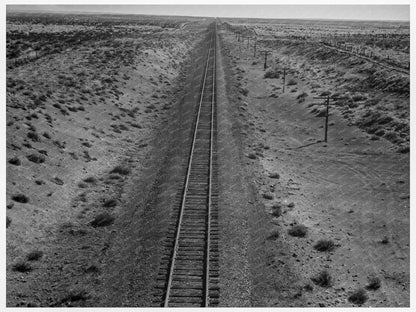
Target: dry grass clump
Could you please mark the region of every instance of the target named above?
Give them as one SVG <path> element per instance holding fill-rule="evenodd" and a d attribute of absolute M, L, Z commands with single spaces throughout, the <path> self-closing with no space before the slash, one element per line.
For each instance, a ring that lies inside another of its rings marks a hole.
<path fill-rule="evenodd" d="M 239 91 L 242 95 L 247 96 L 249 92 L 249 90 L 244 88 L 240 88 Z"/>
<path fill-rule="evenodd" d="M 300 100 L 298 101 L 299 103 L 304 102 L 306 97 L 308 97 L 308 93 L 304 92 L 302 92 L 302 93 L 298 95 L 296 99 Z"/>
<path fill-rule="evenodd" d="M 403 153 L 403 154 L 411 152 L 410 151 L 410 146 L 405 144 L 404 144 L 400 146 L 399 147 L 397 150 L 398 153 Z"/>
<path fill-rule="evenodd" d="M 126 175 L 130 174 L 131 170 L 127 167 L 119 165 L 115 167 L 109 172 L 112 173 L 117 173 L 122 175 Z"/>
<path fill-rule="evenodd" d="M 52 182 L 58 185 L 64 185 L 64 181 L 61 179 L 57 177 L 53 177 L 55 178 L 51 179 Z"/>
<path fill-rule="evenodd" d="M 109 179 L 113 180 L 117 180 L 121 178 L 121 176 L 117 174 L 110 174 L 109 177 Z"/>
<path fill-rule="evenodd" d="M 369 277 L 368 278 L 368 283 L 366 287 L 366 289 L 371 290 L 376 290 L 380 288 L 381 286 L 381 279 L 376 276 L 371 276 Z"/>
<path fill-rule="evenodd" d="M 295 225 L 290 229 L 288 230 L 288 234 L 295 237 L 305 237 L 307 233 L 307 227 L 303 225 Z"/>
<path fill-rule="evenodd" d="M 360 94 L 356 94 L 352 96 L 352 99 L 354 102 L 367 100 L 367 97 L 364 95 Z"/>
<path fill-rule="evenodd" d="M 246 156 L 251 159 L 256 159 L 257 157 L 255 153 L 250 153 Z"/>
<path fill-rule="evenodd" d="M 269 70 L 265 72 L 267 73 L 264 74 L 264 78 L 269 79 L 278 79 L 280 76 L 279 72 L 276 71 L 272 69 Z"/>
<path fill-rule="evenodd" d="M 277 240 L 275 239 L 279 238 L 280 234 L 278 230 L 274 230 L 274 232 L 273 230 L 267 238 L 267 240 Z"/>
<path fill-rule="evenodd" d="M 88 273 L 98 273 L 100 272 L 100 268 L 96 265 L 95 264 L 91 264 L 89 265 L 85 268 L 85 272 Z"/>
<path fill-rule="evenodd" d="M 360 288 L 351 293 L 351 294 L 348 298 L 348 300 L 352 303 L 360 305 L 364 303 L 368 300 L 368 297 L 366 291 L 362 288 Z"/>
<path fill-rule="evenodd" d="M 79 182 L 78 185 L 79 188 L 87 188 L 88 186 L 89 185 L 83 182 Z"/>
<path fill-rule="evenodd" d="M 43 155 L 35 154 L 31 154 L 27 156 L 27 159 L 32 162 L 37 164 L 45 162 L 45 157 Z"/>
<path fill-rule="evenodd" d="M 14 271 L 20 272 L 22 273 L 31 271 L 32 269 L 31 265 L 28 263 L 23 259 L 19 259 L 13 264 L 12 269 Z"/>
<path fill-rule="evenodd" d="M 325 107 L 321 106 L 322 107 L 316 107 L 310 111 L 311 113 L 315 114 L 316 117 L 322 117 L 326 116 L 326 113 L 327 111 Z"/>
<path fill-rule="evenodd" d="M 83 181 L 87 183 L 96 183 L 97 181 L 98 180 L 94 177 L 90 176 L 90 177 L 85 178 Z"/>
<path fill-rule="evenodd" d="M 271 192 L 267 192 L 263 194 L 263 198 L 265 199 L 272 200 L 274 197 L 272 193 Z"/>
<path fill-rule="evenodd" d="M 331 240 L 320 240 L 314 245 L 314 249 L 315 249 L 321 252 L 330 251 L 334 250 L 335 248 L 335 243 Z"/>
<path fill-rule="evenodd" d="M 68 294 L 68 295 L 63 298 L 60 303 L 62 304 L 64 303 L 68 303 L 80 301 L 84 301 L 90 298 L 90 296 L 86 290 L 82 289 L 71 289 Z"/>
<path fill-rule="evenodd" d="M 111 215 L 108 213 L 100 213 L 102 214 L 98 214 L 90 224 L 94 227 L 102 227 L 110 225 L 114 222 L 115 218 Z"/>
<path fill-rule="evenodd" d="M 6 216 L 6 227 L 7 229 L 10 225 L 12 221 L 10 217 Z"/>
<path fill-rule="evenodd" d="M 26 259 L 29 261 L 34 261 L 38 260 L 43 257 L 43 252 L 39 250 L 35 250 L 30 252 L 26 255 Z"/>
<path fill-rule="evenodd" d="M 280 204 L 274 204 L 272 207 L 272 214 L 273 216 L 278 218 L 278 217 L 282 216 L 283 210 L 282 212 L 282 208 Z"/>
<path fill-rule="evenodd" d="M 398 142 L 399 140 L 397 133 L 393 131 L 388 131 L 382 136 L 386 139 L 394 143 Z"/>
<path fill-rule="evenodd" d="M 324 91 L 320 93 L 320 96 L 327 96 L 331 94 L 331 92 L 329 91 Z"/>
<path fill-rule="evenodd" d="M 12 200 L 20 203 L 27 203 L 29 202 L 29 198 L 26 195 L 22 194 L 17 194 L 12 196 Z"/>
<path fill-rule="evenodd" d="M 317 285 L 322 287 L 326 287 L 327 288 L 332 286 L 332 278 L 329 273 L 328 271 L 324 270 L 317 275 L 311 278 L 312 282 Z"/>
<path fill-rule="evenodd" d="M 117 201 L 114 199 L 110 199 L 106 200 L 103 204 L 103 207 L 109 208 L 110 207 L 115 207 L 117 205 Z"/>
<path fill-rule="evenodd" d="M 287 83 L 287 86 L 297 85 L 297 81 L 293 79 L 289 79 Z"/>
<path fill-rule="evenodd" d="M 21 164 L 21 160 L 17 157 L 16 156 L 14 157 L 10 159 L 9 159 L 8 163 L 12 164 L 13 165 L 20 166 Z"/>
<path fill-rule="evenodd" d="M 279 173 L 274 172 L 269 174 L 269 178 L 275 179 L 279 179 L 280 177 Z"/>
<path fill-rule="evenodd" d="M 389 238 L 386 236 L 385 235 L 381 241 L 381 244 L 389 244 Z"/>
<path fill-rule="evenodd" d="M 307 291 L 309 292 L 313 291 L 314 288 L 312 284 L 310 283 L 306 283 L 308 284 L 305 284 L 303 288 Z"/>
<path fill-rule="evenodd" d="M 27 137 L 33 141 L 34 142 L 39 142 L 40 140 L 40 139 L 39 135 L 35 132 L 29 132 L 27 135 Z"/>

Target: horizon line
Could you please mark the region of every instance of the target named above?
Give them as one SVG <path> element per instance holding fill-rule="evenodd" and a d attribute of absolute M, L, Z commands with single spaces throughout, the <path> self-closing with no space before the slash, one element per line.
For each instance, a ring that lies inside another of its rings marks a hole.
<path fill-rule="evenodd" d="M 188 15 L 170 14 L 172 15 L 164 14 L 140 13 L 128 13 L 120 12 L 114 13 L 94 11 L 89 12 L 87 11 L 67 11 L 53 10 L 31 9 L 26 8 L 21 10 L 15 8 L 19 5 L 6 5 L 6 19 L 9 12 L 9 6 L 13 7 L 12 12 L 15 13 L 39 13 L 60 14 L 69 15 L 73 14 L 98 15 L 125 15 L 150 16 L 183 17 L 206 18 L 231 19 L 240 19 L 245 18 L 250 19 L 273 20 L 306 20 L 320 21 L 345 21 L 376 22 L 395 22 L 410 23 L 410 18 L 409 20 L 401 19 L 385 20 L 381 19 L 361 19 L 335 18 L 331 19 L 327 18 L 318 18 L 314 17 L 306 18 L 284 17 L 246 17 L 248 16 L 233 17 L 229 16 L 225 17 L 208 16 L 198 15 Z"/>

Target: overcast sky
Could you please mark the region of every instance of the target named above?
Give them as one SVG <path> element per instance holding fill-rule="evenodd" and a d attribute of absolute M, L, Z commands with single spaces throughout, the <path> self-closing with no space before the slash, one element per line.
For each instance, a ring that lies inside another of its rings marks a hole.
<path fill-rule="evenodd" d="M 25 10 L 71 12 L 82 12 L 140 14 L 171 15 L 198 16 L 225 17 L 276 18 L 324 19 L 344 19 L 367 20 L 397 20 L 410 21 L 410 12 L 409 5 L 17 5 L 7 5 L 7 11 Z"/>

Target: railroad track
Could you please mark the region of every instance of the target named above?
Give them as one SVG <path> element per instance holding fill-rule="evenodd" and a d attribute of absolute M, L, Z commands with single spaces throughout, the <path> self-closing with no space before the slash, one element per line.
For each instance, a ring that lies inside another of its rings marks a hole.
<path fill-rule="evenodd" d="M 219 298 L 218 275 L 219 270 L 218 257 L 218 221 L 216 167 L 216 77 L 216 24 L 210 25 L 209 44 L 203 76 L 202 83 L 192 138 L 192 143 L 188 159 L 185 180 L 178 193 L 167 235 L 163 248 L 164 248 L 155 288 L 154 299 L 154 305 L 168 307 L 204 307 L 217 305 Z"/>

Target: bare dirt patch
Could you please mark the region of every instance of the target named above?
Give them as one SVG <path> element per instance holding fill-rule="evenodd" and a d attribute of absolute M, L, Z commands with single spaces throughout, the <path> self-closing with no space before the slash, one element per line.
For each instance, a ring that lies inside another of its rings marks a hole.
<path fill-rule="evenodd" d="M 264 78 L 263 63 L 261 57 L 253 58 L 253 49 L 246 49 L 246 42 L 239 47 L 235 34 L 223 31 L 224 54 L 228 56 L 230 68 L 230 93 L 244 146 L 243 155 L 254 155 L 244 159 L 249 179 L 256 189 L 263 213 L 268 215 L 268 223 L 262 223 L 262 229 L 250 229 L 254 233 L 269 233 L 273 225 L 279 232 L 279 237 L 273 240 L 264 238 L 263 257 L 250 264 L 259 281 L 252 294 L 258 305 L 275 306 L 409 306 L 409 157 L 397 148 L 407 144 L 409 132 L 403 129 L 409 125 L 409 99 L 405 92 L 406 78 L 398 77 L 404 84 L 398 89 L 391 89 L 395 74 L 384 75 L 386 85 L 380 81 L 371 86 L 356 92 L 357 84 L 369 77 L 381 77 L 384 69 L 372 76 L 360 69 L 370 65 L 363 63 L 352 68 L 353 57 L 330 54 L 331 61 L 319 56 L 321 49 L 312 45 L 302 45 L 281 41 L 275 47 L 269 66 L 278 70 L 286 66 L 292 69 L 286 77 L 286 91 L 282 93 L 281 79 Z M 324 121 L 320 114 L 321 104 L 311 97 L 332 94 L 344 95 L 349 88 L 347 105 L 342 104 L 332 106 L 329 118 L 329 143 L 322 142 Z M 375 291 L 354 292 L 369 285 L 368 276 L 379 276 L 382 286 Z M 290 231 L 300 224 L 308 229 L 304 237 L 290 235 Z M 316 280 L 332 287 L 311 285 L 311 278 Z M 272 47 L 272 42 L 257 45 L 258 50 Z M 375 127 L 377 140 L 371 132 L 370 127 Z M 332 279 L 322 276 L 324 270 Z M 365 118 L 375 119 L 366 124 Z M 322 243 L 322 238 L 333 243 Z M 370 104 L 375 99 L 379 99 L 376 104 Z M 398 122 L 405 126 L 396 128 Z M 371 112 L 366 113 L 372 105 Z"/>
<path fill-rule="evenodd" d="M 153 184 L 151 178 L 143 175 L 144 165 L 152 150 L 152 144 L 160 129 L 167 125 L 171 110 L 177 103 L 181 88 L 182 67 L 195 43 L 200 25 L 178 31 L 182 24 L 178 21 L 167 21 L 165 27 L 159 21 L 149 27 L 133 20 L 95 20 L 101 27 L 83 27 L 95 18 L 90 15 L 87 21 L 81 19 L 79 28 L 74 21 L 62 20 L 62 16 L 39 17 L 48 27 L 33 26 L 33 20 L 12 16 L 13 27 L 8 27 L 8 51 L 18 50 L 27 57 L 26 50 L 22 52 L 22 42 L 33 48 L 43 44 L 45 53 L 37 58 L 28 57 L 24 63 L 12 62 L 7 72 L 7 156 L 10 160 L 7 167 L 7 205 L 13 208 L 7 210 L 7 306 L 89 306 L 102 305 L 105 300 L 104 290 L 101 286 L 105 281 L 109 252 L 122 224 L 120 217 L 124 212 L 132 181 L 141 179 Z M 64 50 L 54 51 L 53 46 L 59 38 L 68 38 Z M 69 40 L 76 32 L 83 40 Z M 25 34 L 26 29 L 37 34 L 28 38 Z M 57 31 L 51 36 L 50 28 L 58 24 Z M 40 257 L 34 251 L 43 252 Z"/>

